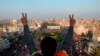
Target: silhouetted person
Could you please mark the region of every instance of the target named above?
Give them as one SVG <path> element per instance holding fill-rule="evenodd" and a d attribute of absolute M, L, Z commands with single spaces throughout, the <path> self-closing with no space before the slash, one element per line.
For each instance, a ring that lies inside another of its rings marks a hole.
<path fill-rule="evenodd" d="M 35 54 L 35 55 L 44 56 L 54 56 L 56 52 L 57 55 L 56 49 L 57 47 L 57 41 L 54 39 L 50 37 L 46 37 L 42 40 L 41 45 L 42 54 L 37 54 L 39 53 Z M 21 20 L 22 23 L 24 28 L 24 37 L 25 41 L 24 41 L 27 45 L 30 52 L 30 54 L 34 53 L 36 50 L 35 46 L 30 34 L 27 20 L 27 16 L 25 12 L 25 14 L 22 13 L 22 17 L 23 16 Z M 68 32 L 64 40 L 62 47 L 60 51 L 63 51 L 61 50 L 66 51 L 63 53 L 67 52 L 66 54 L 66 56 L 67 56 L 67 53 L 69 54 L 70 50 L 71 46 L 72 48 L 72 43 L 73 29 L 76 21 L 77 20 L 73 19 L 74 15 L 70 16 L 69 14 L 70 24 L 68 31 Z M 58 51 L 58 53 L 59 53 L 59 52 Z M 34 56 L 34 55 L 33 55 L 33 56 Z"/>
<path fill-rule="evenodd" d="M 57 41 L 56 40 L 50 37 L 46 37 L 42 40 L 41 44 L 41 48 L 43 56 L 54 56 L 55 51 L 56 53 Z"/>

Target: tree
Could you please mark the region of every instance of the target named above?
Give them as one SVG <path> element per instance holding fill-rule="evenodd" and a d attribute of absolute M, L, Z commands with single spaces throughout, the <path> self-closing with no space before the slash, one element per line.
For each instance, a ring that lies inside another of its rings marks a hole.
<path fill-rule="evenodd" d="M 63 38 L 60 33 L 57 37 L 57 41 L 60 42 L 64 39 Z"/>

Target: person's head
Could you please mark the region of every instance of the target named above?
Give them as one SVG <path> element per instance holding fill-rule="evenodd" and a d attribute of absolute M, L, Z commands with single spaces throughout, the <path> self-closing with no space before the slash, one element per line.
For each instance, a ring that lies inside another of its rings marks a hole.
<path fill-rule="evenodd" d="M 57 43 L 58 42 L 54 39 L 50 37 L 47 37 L 47 36 L 42 40 L 41 45 L 42 54 L 45 56 L 45 55 L 52 56 L 53 56 L 56 51 Z"/>

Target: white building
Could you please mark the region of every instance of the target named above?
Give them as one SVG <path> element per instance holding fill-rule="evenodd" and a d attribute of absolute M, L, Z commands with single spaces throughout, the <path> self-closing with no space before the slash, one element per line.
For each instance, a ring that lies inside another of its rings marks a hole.
<path fill-rule="evenodd" d="M 100 42 L 100 37 L 99 38 L 98 36 L 97 41 Z"/>
<path fill-rule="evenodd" d="M 89 29 L 87 29 L 82 25 L 78 26 L 76 29 L 75 27 L 75 32 L 80 35 L 82 34 L 80 33 L 85 33 L 86 34 Z"/>
<path fill-rule="evenodd" d="M 96 47 L 97 49 L 97 44 L 95 43 L 90 42 L 89 44 L 88 42 L 88 53 L 92 53 L 91 54 L 95 53 Z"/>
<path fill-rule="evenodd" d="M 47 26 L 47 29 L 52 29 L 50 30 L 54 29 L 57 30 L 55 29 L 59 30 L 60 28 L 60 26 Z"/>

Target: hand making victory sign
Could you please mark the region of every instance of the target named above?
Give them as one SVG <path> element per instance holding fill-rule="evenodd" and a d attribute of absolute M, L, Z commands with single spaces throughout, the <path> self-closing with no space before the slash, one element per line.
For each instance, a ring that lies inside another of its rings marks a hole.
<path fill-rule="evenodd" d="M 22 13 L 22 16 L 21 21 L 23 25 L 24 26 L 28 25 L 27 22 L 27 14 L 25 13 L 26 14 Z"/>
<path fill-rule="evenodd" d="M 75 18 L 74 20 L 74 15 L 72 13 L 72 17 L 70 14 L 69 16 L 70 22 L 70 26 L 74 26 L 76 22 Z"/>

